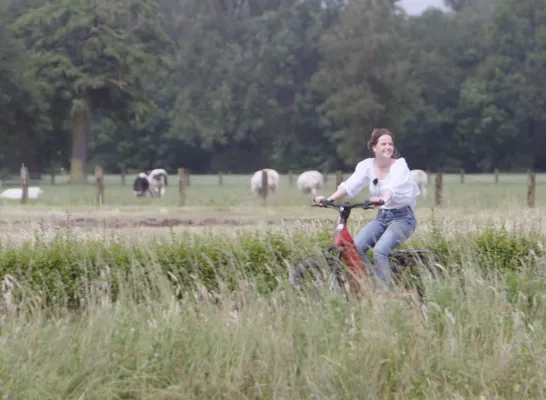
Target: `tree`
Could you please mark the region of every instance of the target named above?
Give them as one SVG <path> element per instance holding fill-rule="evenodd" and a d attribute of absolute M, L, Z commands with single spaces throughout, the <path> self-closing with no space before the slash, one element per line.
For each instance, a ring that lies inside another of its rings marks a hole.
<path fill-rule="evenodd" d="M 25 52 L 23 44 L 14 37 L 9 29 L 10 17 L 24 12 L 24 4 L 13 4 L 4 0 L 0 5 L 0 77 L 0 110 L 0 135 L 2 142 L 0 149 L 0 164 L 19 164 L 23 162 L 31 166 L 40 148 L 40 144 L 48 139 L 50 122 L 46 116 L 40 83 L 32 79 L 28 74 L 28 67 L 32 60 Z"/>
<path fill-rule="evenodd" d="M 369 153 L 366 147 L 367 138 L 372 130 L 377 127 L 387 127 L 394 132 L 402 132 L 403 123 L 415 92 L 409 77 L 411 66 L 404 58 L 407 51 L 407 45 L 399 31 L 403 17 L 395 6 L 396 0 L 360 0 L 351 2 L 340 14 L 339 24 L 328 31 L 323 37 L 321 49 L 325 58 L 321 68 L 313 78 L 314 88 L 327 97 L 319 109 L 327 126 L 332 132 L 332 140 L 336 142 L 339 155 L 345 159 L 347 164 L 354 164 Z"/>
<path fill-rule="evenodd" d="M 542 149 L 546 144 L 546 136 L 541 133 L 546 127 L 546 81 L 543 76 L 546 65 L 546 3 L 536 0 L 500 0 L 495 3 L 491 21 L 486 27 L 484 41 L 487 51 L 487 56 L 479 66 L 477 76 L 479 80 L 477 87 L 481 87 L 482 97 L 487 99 L 481 111 L 480 126 L 486 126 L 490 129 L 483 130 L 484 139 L 495 152 L 493 157 L 505 166 L 536 169 L 540 163 L 546 162 L 546 157 L 542 155 Z"/>
<path fill-rule="evenodd" d="M 220 7 L 218 1 L 192 3 L 181 18 L 184 40 L 180 42 L 180 50 L 177 79 L 179 90 L 175 107 L 172 136 L 191 144 L 197 143 L 216 154 L 214 166 L 220 169 L 229 170 L 261 168 L 266 165 L 282 168 L 314 166 L 315 160 L 322 164 L 328 156 L 328 143 L 323 137 L 318 117 L 314 112 L 319 98 L 309 85 L 309 77 L 317 71 L 320 56 L 317 44 L 332 10 L 318 0 L 302 2 L 291 0 L 270 0 L 259 2 L 237 2 L 237 7 Z M 313 155 L 307 158 L 310 147 Z M 216 6 L 207 9 L 207 4 Z M 322 157 L 318 153 L 327 154 Z"/>
<path fill-rule="evenodd" d="M 35 78 L 41 80 L 49 86 L 51 108 L 62 114 L 53 117 L 70 121 L 72 132 L 72 142 L 70 180 L 73 184 L 87 182 L 87 150 L 90 119 L 94 112 L 101 109 L 128 119 L 143 119 L 149 105 L 144 95 L 140 78 L 135 72 L 135 66 L 141 63 L 159 63 L 158 53 L 164 46 L 164 38 L 155 20 L 157 13 L 157 3 L 153 1 L 75 0 L 59 0 L 33 9 L 18 19 L 13 26 L 35 56 L 34 63 Z"/>

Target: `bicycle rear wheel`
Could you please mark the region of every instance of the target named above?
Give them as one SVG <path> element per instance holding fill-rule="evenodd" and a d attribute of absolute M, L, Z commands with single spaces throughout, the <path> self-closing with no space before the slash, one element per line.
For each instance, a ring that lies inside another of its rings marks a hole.
<path fill-rule="evenodd" d="M 419 298 L 421 302 L 426 302 L 426 295 L 423 282 L 424 272 L 427 272 L 435 278 L 438 277 L 441 267 L 439 267 L 439 257 L 434 251 L 426 249 L 402 249 L 394 253 L 391 257 L 391 270 L 393 273 L 393 280 L 399 285 L 403 286 L 407 289 L 413 289 L 417 291 Z"/>

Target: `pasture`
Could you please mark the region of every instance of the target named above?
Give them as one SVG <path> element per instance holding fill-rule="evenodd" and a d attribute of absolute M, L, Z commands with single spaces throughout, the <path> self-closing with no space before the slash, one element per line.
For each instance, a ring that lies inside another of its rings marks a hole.
<path fill-rule="evenodd" d="M 178 181 L 170 175 L 165 198 L 135 198 L 130 175 L 122 186 L 119 176 L 105 176 L 105 204 L 95 205 L 95 185 L 69 186 L 58 176 L 56 185 L 48 185 L 49 177 L 39 184 L 45 195 L 24 205 L 8 200 L 0 201 L 0 274 L 16 276 L 16 280 L 3 279 L 0 345 L 0 392 L 5 398 L 24 399 L 393 399 L 439 398 L 455 399 L 546 398 L 546 334 L 543 321 L 546 314 L 546 259 L 542 253 L 546 233 L 542 222 L 546 203 L 546 174 L 536 175 L 536 209 L 527 208 L 527 175 L 502 173 L 497 185 L 492 175 L 467 175 L 462 185 L 458 175 L 444 175 L 444 205 L 434 208 L 434 174 L 430 179 L 428 199 L 417 199 L 418 228 L 408 245 L 440 248 L 446 255 L 446 269 L 453 271 L 447 280 L 426 282 L 430 302 L 425 310 L 394 300 L 382 305 L 373 300 L 344 302 L 325 293 L 319 299 L 296 295 L 287 285 L 287 271 L 300 260 L 317 252 L 329 239 L 337 219 L 334 211 L 309 207 L 311 200 L 302 196 L 283 174 L 277 195 L 262 206 L 250 196 L 249 175 L 225 175 L 221 187 L 216 175 L 192 175 L 184 206 L 178 206 Z M 349 222 L 353 233 L 376 213 L 356 211 Z M 330 194 L 334 189 L 335 176 L 330 175 L 323 193 Z M 115 288 L 115 303 L 109 299 Z M 365 199 L 367 189 L 356 200 Z"/>
<path fill-rule="evenodd" d="M 192 175 L 190 186 L 186 188 L 185 206 L 178 206 L 178 184 L 176 175 L 170 175 L 166 196 L 162 198 L 137 198 L 132 191 L 132 176 L 127 176 L 125 185 L 121 184 L 120 176 L 105 175 L 105 203 L 98 207 L 95 200 L 96 190 L 93 176 L 89 177 L 89 185 L 65 185 L 66 177 L 57 177 L 55 186 L 48 184 L 50 178 L 45 176 L 42 182 L 32 182 L 44 189 L 44 194 L 39 200 L 30 200 L 28 205 L 21 206 L 17 200 L 0 200 L 3 230 L 13 235 L 14 229 L 23 232 L 29 228 L 36 227 L 37 222 L 55 221 L 70 216 L 73 226 L 122 228 L 147 227 L 156 228 L 165 226 L 192 229 L 196 227 L 229 226 L 256 226 L 286 224 L 316 219 L 333 222 L 335 218 L 334 212 L 310 207 L 310 199 L 300 194 L 295 183 L 297 175 L 293 177 L 294 183 L 290 185 L 287 175 L 281 175 L 280 187 L 277 195 L 269 197 L 266 206 L 260 205 L 251 195 L 249 182 L 250 175 L 225 175 L 221 186 L 217 175 Z M 494 184 L 494 176 L 489 174 L 466 175 L 464 184 L 459 183 L 459 175 L 444 175 L 443 205 L 435 210 L 436 214 L 454 222 L 487 218 L 506 218 L 516 219 L 528 215 L 527 198 L 527 174 L 501 174 L 499 184 Z M 430 177 L 428 199 L 419 197 L 416 212 L 419 220 L 426 220 L 434 206 L 434 173 Z M 541 215 L 539 210 L 546 205 L 546 174 L 536 174 L 536 210 L 532 213 L 537 216 Z M 335 190 L 335 175 L 330 175 L 322 192 L 327 195 Z M 355 212 L 352 217 L 355 222 L 362 218 L 372 218 L 373 212 Z M 367 197 L 366 189 L 353 201 L 361 201 Z"/>

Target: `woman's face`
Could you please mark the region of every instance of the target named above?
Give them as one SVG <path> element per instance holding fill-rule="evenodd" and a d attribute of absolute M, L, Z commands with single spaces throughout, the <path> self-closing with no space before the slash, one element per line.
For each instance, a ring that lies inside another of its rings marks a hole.
<path fill-rule="evenodd" d="M 387 134 L 380 136 L 377 143 L 373 148 L 376 158 L 391 158 L 393 154 L 394 148 L 393 141 L 391 136 Z"/>

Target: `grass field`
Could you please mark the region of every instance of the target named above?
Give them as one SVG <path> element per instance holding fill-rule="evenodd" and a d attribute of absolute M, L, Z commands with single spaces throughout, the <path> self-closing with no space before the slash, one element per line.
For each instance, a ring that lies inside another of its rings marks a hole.
<path fill-rule="evenodd" d="M 61 296 L 45 307 L 42 291 L 31 291 L 25 282 L 17 311 L 7 306 L 5 286 L 0 338 L 0 395 L 12 399 L 446 399 L 546 398 L 546 268 L 546 259 L 540 254 L 517 269 L 491 272 L 506 259 L 481 257 L 473 248 L 485 229 L 505 224 L 508 234 L 493 234 L 491 246 L 505 245 L 509 255 L 533 242 L 539 250 L 546 235 L 542 221 L 546 204 L 546 175 L 537 174 L 536 209 L 527 208 L 527 175 L 505 174 L 496 185 L 492 175 L 467 175 L 463 185 L 457 175 L 444 175 L 444 205 L 433 210 L 433 175 L 428 198 L 417 200 L 418 229 L 412 240 L 429 244 L 442 239 L 462 255 L 457 278 L 426 283 L 430 298 L 427 312 L 395 300 L 380 305 L 374 300 L 345 303 L 334 297 L 301 298 L 288 289 L 284 272 L 277 276 L 278 288 L 265 295 L 256 290 L 258 279 L 247 273 L 254 256 L 269 269 L 278 270 L 271 232 L 286 238 L 283 251 L 296 255 L 317 246 L 317 235 L 330 233 L 337 219 L 334 211 L 308 207 L 310 203 L 283 175 L 279 192 L 262 207 L 251 198 L 248 176 L 224 176 L 220 187 L 217 176 L 192 176 L 185 207 L 178 206 L 177 181 L 171 176 L 165 199 L 137 198 L 132 194 L 131 179 L 122 187 L 119 176 L 106 177 L 105 205 L 94 204 L 95 189 L 92 185 L 68 186 L 57 177 L 57 185 L 40 184 L 45 193 L 42 199 L 21 206 L 17 200 L 0 202 L 1 267 L 17 271 L 40 264 L 61 271 L 65 263 L 76 263 L 62 251 L 79 251 L 82 271 L 87 268 L 100 240 L 107 250 L 129 264 L 132 278 L 121 281 L 116 304 L 106 303 L 100 293 L 89 292 L 84 310 L 70 310 Z M 225 276 L 236 277 L 237 290 L 219 287 L 215 300 L 196 294 L 176 300 L 172 283 L 162 269 L 160 249 L 181 253 L 193 246 L 216 250 L 231 261 L 213 267 Z M 354 233 L 374 212 L 354 212 L 351 229 Z M 36 234 L 53 242 L 15 250 L 27 241 L 36 240 Z M 65 232 L 80 241 L 69 246 L 54 239 Z M 147 262 L 129 245 L 143 241 Z M 333 192 L 335 178 L 331 175 L 324 193 Z M 132 296 L 136 291 L 148 300 L 137 303 Z M 438 231 L 431 231 L 431 219 L 439 225 Z M 290 256 L 281 269 L 292 266 Z M 251 246 L 265 242 L 258 252 Z"/>
<path fill-rule="evenodd" d="M 336 216 L 334 211 L 310 207 L 310 200 L 299 193 L 295 184 L 290 185 L 287 175 L 282 176 L 278 194 L 269 198 L 265 208 L 253 199 L 249 187 L 250 176 L 240 175 L 225 175 L 220 187 L 217 175 L 194 175 L 186 192 L 186 201 L 183 207 L 178 206 L 178 185 L 176 176 L 171 176 L 165 198 L 138 198 L 133 194 L 131 177 L 127 177 L 126 184 L 122 186 L 120 176 L 110 175 L 105 177 L 105 203 L 99 207 L 95 202 L 96 189 L 93 183 L 93 177 L 89 177 L 90 184 L 74 186 L 66 184 L 66 176 L 56 177 L 57 185 L 50 185 L 47 175 L 39 185 L 44 191 L 43 197 L 24 206 L 13 200 L 0 200 L 0 235 L 4 234 L 12 242 L 27 236 L 29 231 L 44 225 L 66 224 L 68 219 L 77 233 L 91 233 L 115 230 L 128 238 L 137 237 L 141 239 L 149 234 L 158 235 L 171 231 L 167 227 L 180 231 L 193 231 L 205 229 L 228 234 L 236 229 L 271 229 L 313 221 L 320 221 L 333 224 Z M 469 228 L 486 220 L 534 218 L 540 220 L 542 214 L 541 210 L 546 203 L 546 174 L 537 174 L 536 179 L 536 210 L 530 210 L 527 206 L 527 176 L 523 174 L 505 174 L 500 176 L 500 184 L 494 184 L 494 175 L 466 175 L 465 183 L 461 185 L 459 175 L 444 175 L 443 205 L 434 211 L 445 223 Z M 434 175 L 431 175 L 428 198 L 419 198 L 416 213 L 420 222 L 417 234 L 427 229 L 424 222 L 430 217 L 434 202 Z M 353 231 L 374 215 L 373 211 L 357 211 L 353 213 L 350 227 Z M 335 176 L 331 175 L 323 191 L 327 195 L 335 190 Z M 367 195 L 366 188 L 354 201 L 363 200 Z"/>
<path fill-rule="evenodd" d="M 5 219 L 15 219 L 62 212 L 81 213 L 99 218 L 113 214 L 128 218 L 141 216 L 191 218 L 199 219 L 212 218 L 228 220 L 279 220 L 283 218 L 295 218 L 324 217 L 325 211 L 309 208 L 310 200 L 299 193 L 295 184 L 290 185 L 287 176 L 282 176 L 279 190 L 276 196 L 270 198 L 266 207 L 261 206 L 252 198 L 249 187 L 250 176 L 242 175 L 228 175 L 223 177 L 223 186 L 218 185 L 218 177 L 214 175 L 192 175 L 191 184 L 186 191 L 186 202 L 184 207 L 178 206 L 178 189 L 175 175 L 171 176 L 165 197 L 161 199 L 155 198 L 136 198 L 132 191 L 132 181 L 128 176 L 126 185 L 121 185 L 119 176 L 105 176 L 105 203 L 100 208 L 96 206 L 95 199 L 96 189 L 93 184 L 75 186 L 63 184 L 64 177 L 57 177 L 57 185 L 48 185 L 49 177 L 45 177 L 40 186 L 45 192 L 41 199 L 32 201 L 27 205 L 21 207 L 18 201 L 8 200 L 0 200 L 0 207 Z M 527 209 L 527 176 L 523 174 L 510 174 L 500 175 L 500 184 L 494 184 L 494 175 L 466 175 L 464 184 L 459 183 L 459 175 L 444 175 L 444 200 L 442 206 L 438 211 L 450 215 L 456 214 L 465 217 L 488 213 L 507 216 L 507 211 L 520 213 Z M 428 199 L 418 198 L 417 213 L 425 215 L 434 203 L 434 175 L 430 176 Z M 546 174 L 536 174 L 536 202 L 538 210 L 546 203 Z M 329 195 L 335 188 L 335 177 L 330 176 L 323 192 Z M 366 189 L 354 200 L 362 200 L 367 196 Z M 93 183 L 93 177 L 88 180 Z"/>

